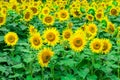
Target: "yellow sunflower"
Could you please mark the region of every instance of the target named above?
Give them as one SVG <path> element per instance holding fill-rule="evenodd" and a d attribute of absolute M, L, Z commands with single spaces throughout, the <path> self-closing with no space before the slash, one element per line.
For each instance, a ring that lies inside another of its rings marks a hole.
<path fill-rule="evenodd" d="M 100 11 L 96 12 L 95 17 L 97 20 L 101 21 L 102 20 L 104 16 L 103 12 L 98 12 Z"/>
<path fill-rule="evenodd" d="M 69 19 L 69 12 L 66 10 L 60 10 L 58 16 L 60 21 L 64 21 Z"/>
<path fill-rule="evenodd" d="M 69 40 L 73 32 L 72 33 L 72 29 L 65 29 L 62 34 L 63 39 L 65 40 Z"/>
<path fill-rule="evenodd" d="M 24 20 L 26 21 L 30 21 L 32 19 L 33 15 L 32 11 L 28 9 L 24 12 Z"/>
<path fill-rule="evenodd" d="M 59 35 L 60 35 L 56 28 L 47 28 L 44 32 L 43 38 L 44 36 L 45 42 L 46 42 L 50 45 L 52 46 L 56 45 L 59 41 Z"/>
<path fill-rule="evenodd" d="M 50 9 L 48 7 L 44 7 L 42 10 L 42 14 L 44 15 L 48 15 L 50 13 Z"/>
<path fill-rule="evenodd" d="M 33 15 L 37 15 L 39 12 L 37 7 L 35 6 L 31 6 L 30 9 L 32 10 L 33 14 Z"/>
<path fill-rule="evenodd" d="M 30 35 L 35 35 L 33 34 L 37 33 L 37 29 L 32 25 L 30 25 L 29 30 Z"/>
<path fill-rule="evenodd" d="M 6 16 L 0 16 L 0 26 L 4 24 L 5 24 L 6 20 Z"/>
<path fill-rule="evenodd" d="M 96 38 L 92 40 L 90 44 L 90 48 L 93 53 L 100 53 L 102 50 L 103 45 L 101 41 L 101 39 Z"/>
<path fill-rule="evenodd" d="M 18 43 L 18 35 L 14 32 L 9 32 L 4 36 L 4 40 L 5 42 L 8 46 L 12 46 L 16 45 L 17 41 Z"/>
<path fill-rule="evenodd" d="M 31 46 L 32 48 L 37 50 L 41 48 L 42 44 L 42 40 L 40 34 L 38 33 L 36 33 L 30 37 L 29 42 L 30 40 Z"/>
<path fill-rule="evenodd" d="M 77 52 L 82 51 L 84 48 L 86 44 L 86 41 L 85 36 L 84 36 L 81 34 L 73 34 L 69 40 L 69 42 L 71 49 Z"/>
<path fill-rule="evenodd" d="M 118 16 L 117 15 L 119 14 L 119 10 L 118 12 L 119 8 L 114 7 L 110 9 L 110 15 Z"/>
<path fill-rule="evenodd" d="M 53 25 L 54 23 L 54 17 L 50 15 L 46 15 L 43 19 L 43 23 L 47 25 Z"/>
<path fill-rule="evenodd" d="M 49 62 L 51 58 L 54 54 L 54 52 L 49 48 L 45 48 L 40 52 L 39 52 L 37 56 L 39 64 L 42 66 L 40 67 L 47 67 Z"/>
<path fill-rule="evenodd" d="M 94 16 L 91 14 L 87 14 L 86 16 L 87 20 L 92 21 L 94 20 Z"/>
<path fill-rule="evenodd" d="M 111 34 L 113 34 L 115 31 L 115 25 L 111 22 L 107 22 L 107 26 L 106 31 Z"/>
<path fill-rule="evenodd" d="M 106 53 L 105 54 L 109 53 L 112 47 L 112 45 L 109 39 L 102 39 L 102 43 L 103 45 L 102 49 L 102 53 Z"/>

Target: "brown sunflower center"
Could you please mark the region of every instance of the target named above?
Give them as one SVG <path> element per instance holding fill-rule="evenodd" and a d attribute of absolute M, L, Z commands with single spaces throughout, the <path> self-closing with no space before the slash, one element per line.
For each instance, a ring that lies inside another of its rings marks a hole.
<path fill-rule="evenodd" d="M 93 47 L 95 50 L 99 50 L 101 46 L 99 42 L 95 42 L 97 43 L 94 43 Z"/>
<path fill-rule="evenodd" d="M 77 16 L 79 16 L 80 15 L 78 11 L 76 11 L 73 13 Z"/>
<path fill-rule="evenodd" d="M 83 42 L 81 38 L 76 38 L 73 40 L 73 44 L 76 46 L 74 47 L 80 47 L 83 43 Z"/>
<path fill-rule="evenodd" d="M 0 22 L 1 24 L 4 20 L 4 17 L 0 17 Z"/>
<path fill-rule="evenodd" d="M 111 12 L 112 15 L 116 15 L 117 14 L 117 10 L 116 9 L 112 9 Z"/>
<path fill-rule="evenodd" d="M 31 9 L 35 15 L 36 12 L 37 14 L 37 8 L 33 7 Z"/>
<path fill-rule="evenodd" d="M 11 34 L 8 38 L 8 42 L 13 43 L 15 41 L 15 37 L 12 35 Z"/>
<path fill-rule="evenodd" d="M 108 48 L 108 44 L 104 42 L 103 47 L 103 51 L 106 51 Z"/>
<path fill-rule="evenodd" d="M 64 12 L 61 13 L 61 18 L 66 18 L 67 16 L 68 15 Z"/>
<path fill-rule="evenodd" d="M 92 25 L 89 29 L 91 33 L 95 33 L 95 29 Z"/>
<path fill-rule="evenodd" d="M 16 8 L 16 5 L 13 5 L 12 8 L 14 10 L 16 10 L 17 6 Z"/>
<path fill-rule="evenodd" d="M 101 12 L 100 14 L 99 12 L 97 15 L 97 19 L 98 17 L 100 19 L 102 16 Z"/>
<path fill-rule="evenodd" d="M 49 40 L 51 42 L 55 40 L 55 34 L 51 32 L 50 31 L 47 35 L 47 40 Z"/>
<path fill-rule="evenodd" d="M 48 10 L 44 10 L 44 14 L 48 14 Z"/>
<path fill-rule="evenodd" d="M 92 16 L 88 16 L 88 19 L 91 20 L 94 18 Z"/>
<path fill-rule="evenodd" d="M 52 18 L 48 16 L 49 17 L 45 17 L 45 22 L 50 23 L 52 22 Z"/>
<path fill-rule="evenodd" d="M 45 52 L 42 56 L 43 63 L 47 63 L 50 59 L 51 58 L 48 52 Z"/>
<path fill-rule="evenodd" d="M 109 30 L 112 32 L 114 32 L 114 30 L 115 30 L 113 25 L 110 24 L 109 26 Z"/>
<path fill-rule="evenodd" d="M 70 38 L 70 32 L 65 32 L 64 38 L 65 37 L 66 39 Z"/>
<path fill-rule="evenodd" d="M 40 39 L 36 37 L 33 39 L 33 44 L 37 46 L 40 44 Z"/>
<path fill-rule="evenodd" d="M 29 19 L 30 17 L 30 12 L 26 12 L 25 15 L 25 19 Z"/>

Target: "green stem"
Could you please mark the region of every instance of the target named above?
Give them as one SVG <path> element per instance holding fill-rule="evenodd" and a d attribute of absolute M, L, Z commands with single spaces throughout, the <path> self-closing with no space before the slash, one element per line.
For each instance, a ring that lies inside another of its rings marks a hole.
<path fill-rule="evenodd" d="M 42 67 L 42 80 L 44 80 L 44 67 Z"/>
<path fill-rule="evenodd" d="M 92 60 L 92 72 L 91 70 L 92 75 L 94 75 L 94 71 L 93 66 L 95 61 L 94 60 L 94 53 L 91 58 Z"/>
<path fill-rule="evenodd" d="M 118 58 L 118 77 L 120 80 L 120 63 Z M 118 53 L 120 53 L 120 48 L 118 48 Z M 119 47 L 119 46 L 118 45 L 118 47 Z"/>
<path fill-rule="evenodd" d="M 51 72 L 52 74 L 53 80 L 55 80 L 54 77 L 54 64 L 51 68 Z"/>

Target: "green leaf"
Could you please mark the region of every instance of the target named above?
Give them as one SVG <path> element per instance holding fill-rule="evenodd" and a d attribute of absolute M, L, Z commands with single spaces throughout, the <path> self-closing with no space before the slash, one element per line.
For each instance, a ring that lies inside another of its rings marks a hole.
<path fill-rule="evenodd" d="M 3 62 L 7 62 L 7 58 L 5 57 L 0 57 L 0 63 Z"/>
<path fill-rule="evenodd" d="M 22 68 L 24 67 L 23 63 L 18 64 L 13 66 L 12 67 L 17 69 Z"/>
<path fill-rule="evenodd" d="M 6 71 L 6 67 L 2 66 L 0 66 L 0 72 L 5 72 Z"/>
<path fill-rule="evenodd" d="M 87 68 L 83 69 L 82 69 L 78 72 L 79 76 L 81 76 L 84 80 L 85 78 L 89 72 L 89 69 Z"/>
<path fill-rule="evenodd" d="M 4 40 L 4 36 L 0 36 L 0 41 L 3 41 Z"/>
<path fill-rule="evenodd" d="M 33 80 L 32 76 L 30 75 L 28 75 L 25 80 Z"/>
<path fill-rule="evenodd" d="M 67 76 L 63 76 L 61 80 L 76 80 L 76 79 L 73 75 L 69 74 L 65 75 Z"/>
<path fill-rule="evenodd" d="M 95 75 L 90 75 L 92 76 L 88 76 L 87 79 L 88 80 L 97 80 L 97 76 Z"/>

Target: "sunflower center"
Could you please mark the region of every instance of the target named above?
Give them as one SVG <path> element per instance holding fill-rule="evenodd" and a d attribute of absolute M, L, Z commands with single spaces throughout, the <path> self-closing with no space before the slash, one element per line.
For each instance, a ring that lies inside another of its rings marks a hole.
<path fill-rule="evenodd" d="M 44 10 L 44 14 L 47 14 L 48 12 L 48 10 Z"/>
<path fill-rule="evenodd" d="M 80 15 L 78 11 L 75 11 L 74 14 L 78 16 Z"/>
<path fill-rule="evenodd" d="M 70 38 L 70 33 L 69 32 L 65 32 L 64 38 L 65 37 L 66 39 Z"/>
<path fill-rule="evenodd" d="M 49 54 L 46 52 L 42 55 L 43 63 L 47 63 L 50 59 L 51 58 Z"/>
<path fill-rule="evenodd" d="M 38 38 L 34 38 L 33 40 L 33 44 L 37 46 L 40 44 L 40 40 Z"/>
<path fill-rule="evenodd" d="M 97 15 L 97 19 L 98 17 L 100 19 L 102 16 L 101 12 L 100 14 L 99 12 Z"/>
<path fill-rule="evenodd" d="M 1 24 L 4 20 L 4 18 L 2 17 L 0 17 L 0 22 Z"/>
<path fill-rule="evenodd" d="M 83 43 L 82 39 L 81 38 L 77 38 L 73 40 L 73 44 L 77 47 L 80 47 Z"/>
<path fill-rule="evenodd" d="M 13 5 L 12 8 L 14 11 L 16 9 L 16 5 Z"/>
<path fill-rule="evenodd" d="M 109 26 L 109 30 L 112 32 L 114 32 L 115 29 L 114 29 L 113 25 L 110 24 Z"/>
<path fill-rule="evenodd" d="M 62 13 L 61 14 L 61 18 L 66 18 L 67 16 L 68 15 L 64 12 Z"/>
<path fill-rule="evenodd" d="M 15 41 L 15 37 L 11 35 L 8 37 L 8 42 L 13 43 Z"/>
<path fill-rule="evenodd" d="M 52 18 L 48 16 L 49 17 L 45 17 L 45 22 L 50 23 L 52 22 Z"/>
<path fill-rule="evenodd" d="M 106 51 L 108 48 L 108 44 L 106 43 L 104 43 L 103 47 L 103 51 Z"/>
<path fill-rule="evenodd" d="M 30 9 L 34 12 L 32 13 L 37 13 L 37 9 L 34 7 L 33 7 Z"/>
<path fill-rule="evenodd" d="M 91 20 L 94 18 L 92 16 L 88 16 L 88 19 Z"/>
<path fill-rule="evenodd" d="M 30 17 L 30 12 L 26 12 L 25 17 L 25 19 L 29 19 Z"/>
<path fill-rule="evenodd" d="M 47 39 L 52 42 L 53 41 L 55 40 L 55 34 L 51 32 L 50 31 L 47 35 Z"/>
<path fill-rule="evenodd" d="M 101 46 L 99 42 L 97 43 L 98 42 L 94 43 L 93 48 L 97 50 L 99 50 Z"/>
<path fill-rule="evenodd" d="M 94 33 L 95 31 L 94 27 L 92 25 L 89 29 L 91 33 Z"/>
<path fill-rule="evenodd" d="M 117 14 L 117 10 L 116 9 L 112 9 L 111 12 L 112 15 L 116 15 Z"/>

